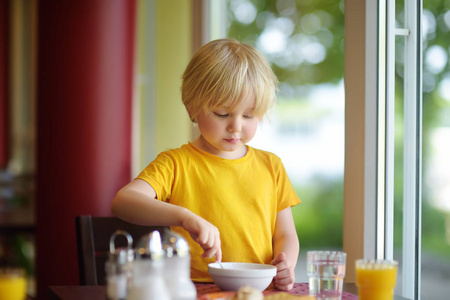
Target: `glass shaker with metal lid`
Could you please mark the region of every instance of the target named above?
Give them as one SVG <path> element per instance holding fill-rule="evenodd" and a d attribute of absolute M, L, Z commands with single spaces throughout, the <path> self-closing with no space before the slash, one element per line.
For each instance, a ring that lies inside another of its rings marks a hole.
<path fill-rule="evenodd" d="M 193 300 L 197 299 L 197 295 L 195 286 L 190 278 L 190 250 L 187 241 L 180 235 L 166 229 L 163 236 L 163 247 L 165 251 L 166 259 L 165 257 L 164 278 L 167 286 L 170 292 L 172 300 Z"/>
<path fill-rule="evenodd" d="M 126 299 L 128 289 L 128 285 L 131 279 L 134 256 L 134 251 L 132 248 L 133 240 L 131 236 L 128 232 L 121 230 L 117 230 L 110 236 L 110 251 L 108 257 L 108 259 L 105 264 L 105 268 L 107 287 L 107 299 L 116 300 Z M 127 240 L 127 248 L 116 248 L 115 241 L 120 236 L 124 236 Z"/>
<path fill-rule="evenodd" d="M 141 238 L 135 251 L 136 255 L 133 268 L 133 278 L 128 295 L 127 300 L 171 300 L 170 295 L 165 283 L 163 275 L 164 261 L 164 251 L 162 247 L 162 243 L 161 236 L 159 231 L 154 231 Z"/>

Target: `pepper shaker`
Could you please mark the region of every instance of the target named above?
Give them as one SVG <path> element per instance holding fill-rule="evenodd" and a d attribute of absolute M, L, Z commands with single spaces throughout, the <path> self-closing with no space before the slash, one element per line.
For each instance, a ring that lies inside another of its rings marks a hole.
<path fill-rule="evenodd" d="M 105 267 L 107 287 L 107 298 L 111 300 L 124 300 L 127 296 L 128 284 L 132 275 L 132 266 L 134 257 L 134 253 L 132 246 L 133 241 L 131 236 L 128 232 L 121 230 L 117 230 L 110 236 L 110 251 L 107 262 L 105 263 Z M 116 238 L 119 236 L 124 236 L 127 240 L 127 248 L 120 248 L 116 249 L 115 244 Z"/>

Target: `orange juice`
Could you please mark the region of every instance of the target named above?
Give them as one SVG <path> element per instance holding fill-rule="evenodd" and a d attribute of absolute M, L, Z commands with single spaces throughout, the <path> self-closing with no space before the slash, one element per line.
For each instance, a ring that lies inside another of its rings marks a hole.
<path fill-rule="evenodd" d="M 21 300 L 25 299 L 26 295 L 26 280 L 23 272 L 18 272 L 17 270 L 13 271 L 9 270 L 0 270 L 0 300 Z"/>
<path fill-rule="evenodd" d="M 358 260 L 356 263 L 356 284 L 358 288 L 359 300 L 393 300 L 393 292 L 396 284 L 397 268 L 397 262 L 393 261 L 375 260 Z"/>

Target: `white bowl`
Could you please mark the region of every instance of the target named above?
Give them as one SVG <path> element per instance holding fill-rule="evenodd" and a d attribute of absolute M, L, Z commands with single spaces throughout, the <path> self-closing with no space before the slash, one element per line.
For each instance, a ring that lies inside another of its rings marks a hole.
<path fill-rule="evenodd" d="M 222 263 L 210 263 L 208 266 L 208 271 L 216 285 L 223 291 L 235 291 L 244 286 L 249 286 L 262 292 L 269 286 L 276 274 L 277 270 L 275 266 L 263 264 L 251 263 L 240 263 L 224 262 Z"/>

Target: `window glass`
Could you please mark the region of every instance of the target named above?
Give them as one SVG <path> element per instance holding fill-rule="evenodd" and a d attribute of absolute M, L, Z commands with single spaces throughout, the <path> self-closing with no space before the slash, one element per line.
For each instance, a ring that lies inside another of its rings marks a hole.
<path fill-rule="evenodd" d="M 307 281 L 305 258 L 307 249 L 342 249 L 344 142 L 344 91 L 343 84 L 344 62 L 344 12 L 343 1 L 246 0 L 229 0 L 227 4 L 228 36 L 253 45 L 268 58 L 280 82 L 277 106 L 269 114 L 269 118 L 264 120 L 250 145 L 277 154 L 282 160 L 302 203 L 292 209 L 301 247 L 296 274 L 296 281 Z"/>
<path fill-rule="evenodd" d="M 423 112 L 423 187 L 422 252 L 422 299 L 447 299 L 450 292 L 450 241 L 450 90 L 450 65 L 448 61 L 450 46 L 450 41 L 448 37 L 450 29 L 450 2 L 442 0 L 424 0 L 423 21 Z"/>
<path fill-rule="evenodd" d="M 447 0 L 423 0 L 422 26 L 423 50 L 423 121 L 422 144 L 422 212 L 421 279 L 421 299 L 447 299 L 450 291 L 450 234 L 450 94 L 450 65 L 448 61 L 450 45 L 450 40 L 448 36 L 450 29 L 450 6 Z M 395 182 L 394 258 L 401 261 L 402 249 L 403 179 L 403 101 L 403 57 L 404 39 L 396 37 L 396 113 Z M 403 27 L 404 14 L 402 1 L 397 1 L 396 16 L 397 27 Z M 400 293 L 401 285 L 397 283 L 397 292 Z"/>

